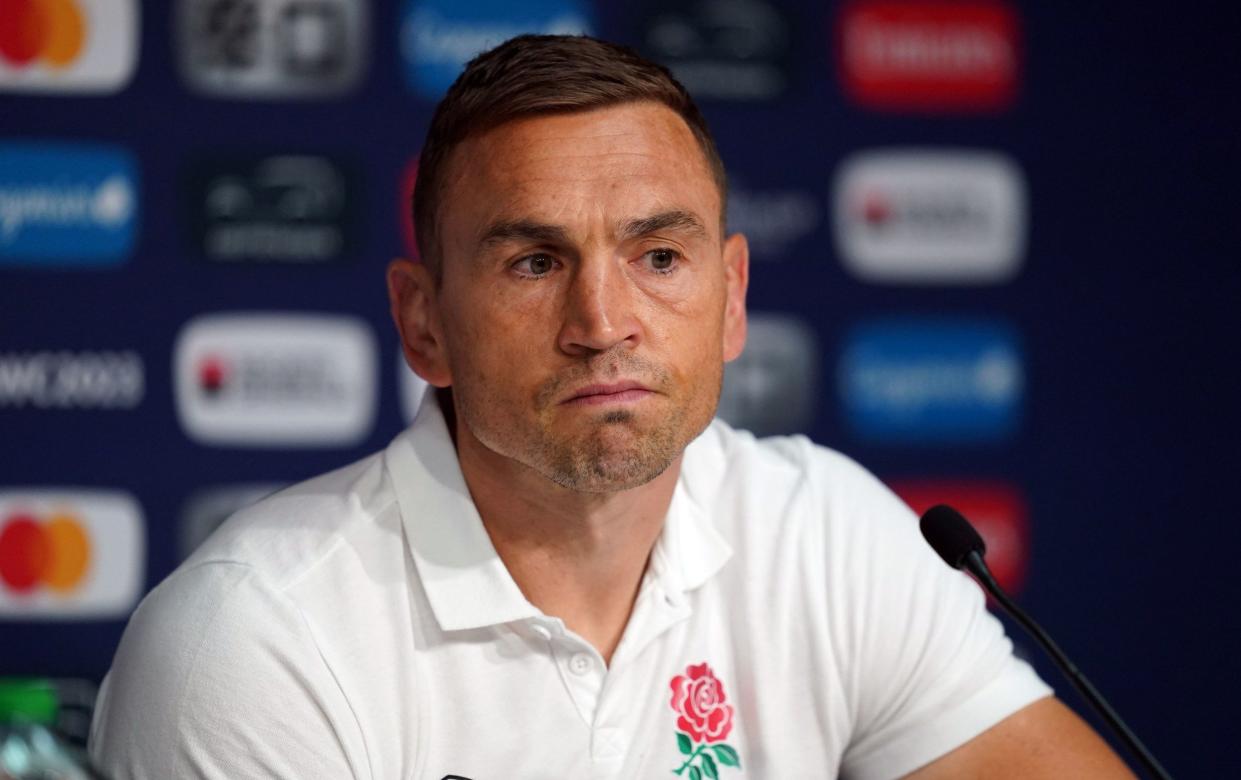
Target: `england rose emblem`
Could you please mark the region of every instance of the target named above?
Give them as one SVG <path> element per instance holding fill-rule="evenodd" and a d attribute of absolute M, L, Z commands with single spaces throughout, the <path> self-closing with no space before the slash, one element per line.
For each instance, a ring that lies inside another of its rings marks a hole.
<path fill-rule="evenodd" d="M 728 703 L 722 683 L 717 679 L 708 663 L 687 666 L 685 674 L 674 677 L 671 682 L 672 695 L 670 705 L 677 714 L 677 741 L 680 752 L 687 757 L 680 767 L 672 771 L 679 776 L 687 772 L 690 780 L 714 779 L 719 777 L 719 765 L 741 767 L 737 751 L 723 742 L 732 730 L 735 709 Z"/>

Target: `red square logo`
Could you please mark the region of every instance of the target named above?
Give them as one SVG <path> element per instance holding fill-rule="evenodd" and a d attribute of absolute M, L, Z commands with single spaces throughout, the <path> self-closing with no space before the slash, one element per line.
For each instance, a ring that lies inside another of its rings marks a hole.
<path fill-rule="evenodd" d="M 1027 506 L 1020 492 L 1013 486 L 1003 482 L 976 480 L 933 480 L 911 479 L 888 481 L 890 488 L 919 515 L 937 504 L 947 504 L 957 509 L 976 528 L 986 544 L 986 561 L 1001 587 L 1011 595 L 1017 594 L 1024 585 L 1029 555 L 1029 535 Z"/>
<path fill-rule="evenodd" d="M 959 112 L 995 112 L 1008 108 L 1015 98 L 1020 69 L 1020 24 L 1016 11 L 999 0 L 978 0 L 913 2 L 897 0 L 857 0 L 842 7 L 835 31 L 839 73 L 845 92 L 859 104 L 876 110 L 938 113 Z"/>

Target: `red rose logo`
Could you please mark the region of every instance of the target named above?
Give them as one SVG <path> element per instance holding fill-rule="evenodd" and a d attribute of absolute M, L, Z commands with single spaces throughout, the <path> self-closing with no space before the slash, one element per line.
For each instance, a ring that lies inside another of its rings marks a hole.
<path fill-rule="evenodd" d="M 729 735 L 733 725 L 734 708 L 728 703 L 722 683 L 717 678 L 706 662 L 688 666 L 685 674 L 674 677 L 670 683 L 672 694 L 670 705 L 677 714 L 677 739 L 680 752 L 688 757 L 674 773 L 681 776 L 688 768 L 691 780 L 718 777 L 718 765 L 740 767 L 739 756 L 734 748 L 720 743 Z"/>
<path fill-rule="evenodd" d="M 723 687 L 707 664 L 687 666 L 686 675 L 679 675 L 672 680 L 671 687 L 673 692 L 671 706 L 678 714 L 677 726 L 687 733 L 694 742 L 719 742 L 727 737 L 732 728 L 733 708 L 727 703 Z"/>

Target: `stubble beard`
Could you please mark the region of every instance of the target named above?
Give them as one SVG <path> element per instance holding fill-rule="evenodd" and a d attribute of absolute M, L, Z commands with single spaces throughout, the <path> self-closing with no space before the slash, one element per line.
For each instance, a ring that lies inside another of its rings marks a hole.
<path fill-rule="evenodd" d="M 688 399 L 673 399 L 672 410 L 653 421 L 629 409 L 614 409 L 599 413 L 587 423 L 586 433 L 569 437 L 559 436 L 547 425 L 529 425 L 496 418 L 492 413 L 512 403 L 486 383 L 478 383 L 479 395 L 454 393 L 458 414 L 479 441 L 494 452 L 520 462 L 565 489 L 586 493 L 613 493 L 644 485 L 664 473 L 695 437 L 711 422 L 718 401 L 723 373 L 721 368 L 717 376 L 704 382 L 704 387 L 692 388 Z M 625 352 L 603 353 L 548 381 L 538 394 L 539 419 L 548 419 L 565 390 L 589 377 L 608 376 L 636 377 L 657 393 L 665 393 L 673 387 L 668 370 Z"/>

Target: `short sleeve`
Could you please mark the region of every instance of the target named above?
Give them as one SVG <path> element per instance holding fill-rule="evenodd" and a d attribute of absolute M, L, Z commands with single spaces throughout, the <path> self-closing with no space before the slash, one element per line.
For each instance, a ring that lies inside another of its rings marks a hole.
<path fill-rule="evenodd" d="M 367 777 L 364 747 L 349 707 L 317 649 L 299 611 L 278 592 L 264 584 L 248 566 L 215 561 L 178 572 L 149 595 L 132 617 L 103 687 L 91 732 L 89 752 L 100 769 L 117 780 L 130 778 L 295 779 Z"/>
<path fill-rule="evenodd" d="M 981 588 L 963 573 L 950 568 L 926 545 L 910 509 L 872 476 L 840 455 L 825 489 L 837 530 L 834 541 L 847 547 L 835 586 L 838 608 L 850 611 L 852 657 L 848 672 L 855 720 L 849 745 L 842 759 L 842 775 L 850 780 L 876 780 L 903 776 L 956 748 L 1023 707 L 1052 693 L 1030 666 L 1013 655 L 1013 648 L 999 621 L 987 611 Z"/>

